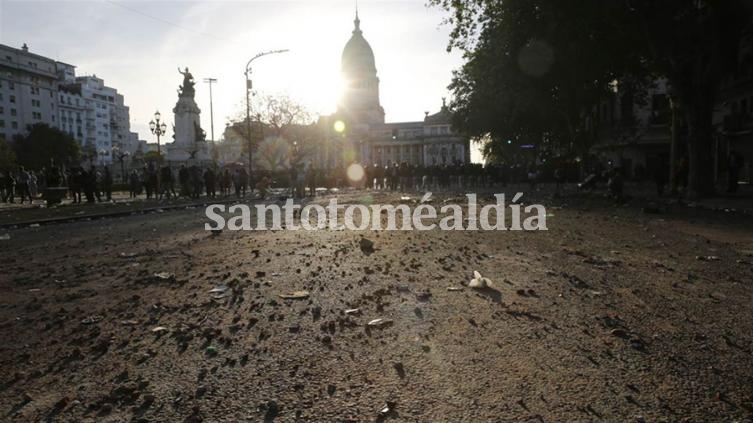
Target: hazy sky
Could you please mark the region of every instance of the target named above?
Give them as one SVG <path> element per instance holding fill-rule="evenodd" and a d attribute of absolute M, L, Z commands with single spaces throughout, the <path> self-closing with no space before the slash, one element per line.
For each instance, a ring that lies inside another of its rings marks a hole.
<path fill-rule="evenodd" d="M 291 52 L 260 58 L 252 64 L 254 87 L 260 94 L 285 93 L 305 105 L 316 115 L 332 112 L 337 104 L 341 52 L 353 29 L 355 1 L 320 0 L 300 1 L 109 1 L 0 1 L 0 43 L 17 47 L 26 42 L 32 52 L 77 66 L 77 75 L 95 74 L 123 94 L 131 113 L 131 127 L 143 139 L 154 142 L 147 124 L 158 108 L 170 124 L 173 119 L 172 110 L 177 100 L 176 90 L 182 79 L 175 68 L 188 66 L 197 82 L 196 100 L 202 111 L 202 125 L 210 137 L 209 89 L 202 79 L 212 77 L 219 81 L 213 86 L 215 138 L 219 139 L 227 120 L 244 113 L 245 63 L 261 51 L 288 48 Z M 441 105 L 441 97 L 447 96 L 451 72 L 461 64 L 459 52 L 446 53 L 449 27 L 441 24 L 446 12 L 425 6 L 424 0 L 383 1 L 379 0 L 360 0 L 358 5 L 362 31 L 374 50 L 380 83 L 381 99 L 388 121 L 421 120 L 425 111 L 436 112 Z"/>

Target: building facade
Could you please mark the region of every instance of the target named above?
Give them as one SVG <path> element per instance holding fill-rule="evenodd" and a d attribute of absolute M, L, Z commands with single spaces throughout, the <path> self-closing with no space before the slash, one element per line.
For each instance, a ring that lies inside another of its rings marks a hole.
<path fill-rule="evenodd" d="M 130 114 L 123 97 L 116 89 L 106 86 L 102 79 L 92 76 L 76 76 L 75 66 L 31 53 L 25 44 L 20 50 L 0 44 L 0 137 L 10 140 L 14 135 L 26 132 L 28 127 L 36 123 L 43 123 L 63 130 L 78 141 L 86 159 L 98 164 L 111 164 L 113 160 L 112 152 L 114 148 L 134 154 L 139 146 L 138 135 L 130 131 Z"/>
<path fill-rule="evenodd" d="M 57 126 L 57 103 L 58 81 L 55 61 L 29 52 L 28 47 L 24 44 L 21 50 L 0 44 L 0 137 L 10 141 L 14 135 L 25 132 L 28 126 L 37 123 L 46 123 L 52 126 Z"/>
<path fill-rule="evenodd" d="M 418 166 L 445 165 L 470 162 L 470 139 L 452 131 L 451 112 L 444 102 L 440 111 L 431 115 L 427 112 L 421 121 L 385 123 L 385 113 L 379 98 L 379 81 L 374 53 L 368 41 L 364 38 L 360 20 L 356 12 L 353 34 L 344 47 L 341 60 L 341 72 L 345 87 L 336 114 L 320 117 L 319 124 L 328 141 L 315 151 L 314 166 L 331 167 L 358 161 L 363 164 L 387 166 L 396 163 L 406 163 Z"/>

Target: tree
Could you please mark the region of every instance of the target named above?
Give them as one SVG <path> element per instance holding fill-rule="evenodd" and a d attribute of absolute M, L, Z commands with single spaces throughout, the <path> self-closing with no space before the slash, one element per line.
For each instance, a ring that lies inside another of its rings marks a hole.
<path fill-rule="evenodd" d="M 265 166 L 276 167 L 280 160 L 281 150 L 287 151 L 292 147 L 292 143 L 299 137 L 300 127 L 311 124 L 311 114 L 304 106 L 285 95 L 266 95 L 255 98 L 251 108 L 253 113 L 250 122 L 246 121 L 245 105 L 243 112 L 239 113 L 239 117 L 230 123 L 229 127 L 233 134 L 243 140 L 242 151 L 247 154 L 250 140 L 254 154 L 263 146 L 262 157 L 255 157 L 254 162 L 261 158 Z M 274 136 L 274 140 L 266 142 L 263 141 L 268 134 Z"/>
<path fill-rule="evenodd" d="M 640 41 L 647 47 L 646 62 L 652 70 L 667 77 L 671 83 L 673 108 L 671 112 L 681 114 L 672 118 L 681 120 L 686 124 L 688 169 L 688 197 L 695 198 L 713 193 L 713 140 L 712 116 L 718 88 L 725 75 L 735 71 L 740 43 L 746 26 L 751 24 L 753 17 L 753 4 L 746 0 L 706 1 L 668 1 L 634 0 L 628 3 L 632 26 L 638 34 Z"/>
<path fill-rule="evenodd" d="M 143 156 L 143 160 L 147 163 L 151 162 L 155 162 L 156 164 L 161 166 L 164 160 L 164 155 L 161 154 L 156 151 L 147 151 Z"/>
<path fill-rule="evenodd" d="M 15 164 L 16 159 L 14 153 L 4 138 L 0 138 L 0 170 L 9 170 L 13 168 Z"/>
<path fill-rule="evenodd" d="M 451 87 L 455 95 L 452 106 L 457 110 L 456 125 L 472 135 L 489 135 L 494 144 L 504 143 L 508 139 L 547 139 L 557 147 L 573 146 L 583 155 L 596 135 L 593 112 L 617 79 L 626 95 L 640 96 L 649 79 L 659 76 L 667 77 L 673 91 L 673 112 L 681 111 L 688 127 L 689 175 L 689 197 L 712 193 L 712 161 L 703 159 L 711 156 L 712 136 L 711 119 L 715 93 L 721 77 L 734 66 L 734 57 L 744 26 L 751 21 L 751 6 L 744 0 L 713 1 L 661 0 L 635 0 L 617 1 L 587 0 L 576 2 L 553 0 L 430 0 L 430 4 L 442 7 L 452 13 L 448 21 L 453 27 L 448 49 L 459 48 L 464 52 L 466 63 L 454 76 Z"/>
<path fill-rule="evenodd" d="M 13 148 L 19 163 L 29 169 L 39 169 L 50 166 L 53 161 L 56 165 L 77 162 L 80 155 L 80 149 L 78 143 L 73 137 L 59 129 L 39 123 L 31 126 L 26 134 L 16 134 L 13 139 Z"/>
<path fill-rule="evenodd" d="M 592 116 L 596 106 L 611 94 L 612 82 L 623 75 L 634 59 L 623 51 L 608 47 L 613 33 L 621 33 L 614 23 L 603 18 L 616 13 L 616 6 L 607 2 L 592 0 L 570 5 L 564 2 L 496 1 L 467 1 L 433 0 L 433 4 L 442 6 L 454 12 L 449 21 L 454 25 L 449 47 L 463 49 L 466 62 L 454 75 L 450 88 L 454 93 L 455 126 L 475 137 L 489 137 L 491 142 L 485 144 L 485 152 L 510 156 L 518 151 L 521 144 L 530 144 L 553 153 L 586 155 L 595 135 Z"/>

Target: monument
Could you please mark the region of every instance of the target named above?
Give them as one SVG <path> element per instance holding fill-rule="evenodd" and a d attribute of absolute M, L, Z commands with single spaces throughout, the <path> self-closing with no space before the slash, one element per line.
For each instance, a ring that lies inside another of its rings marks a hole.
<path fill-rule="evenodd" d="M 174 115 L 173 134 L 174 142 L 166 145 L 167 149 L 167 160 L 173 162 L 186 162 L 197 163 L 211 160 L 205 134 L 200 125 L 200 111 L 194 99 L 195 93 L 195 83 L 192 75 L 186 66 L 185 71 L 177 70 L 183 77 L 183 83 L 178 89 L 178 100 L 173 110 Z"/>

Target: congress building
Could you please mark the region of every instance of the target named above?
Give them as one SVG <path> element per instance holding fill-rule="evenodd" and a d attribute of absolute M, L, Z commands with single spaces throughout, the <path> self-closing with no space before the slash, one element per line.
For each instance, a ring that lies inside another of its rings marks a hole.
<path fill-rule="evenodd" d="M 374 54 L 360 27 L 360 21 L 356 12 L 352 35 L 342 51 L 341 70 L 345 88 L 335 114 L 321 117 L 318 123 L 328 139 L 315 155 L 314 162 L 316 166 L 332 167 L 355 162 L 370 166 L 375 165 L 387 166 L 397 163 L 424 166 L 465 163 L 470 162 L 470 143 L 468 138 L 452 132 L 451 115 L 444 101 L 441 110 L 434 114 L 425 113 L 423 120 L 386 123 L 384 110 L 380 103 L 379 82 Z"/>

